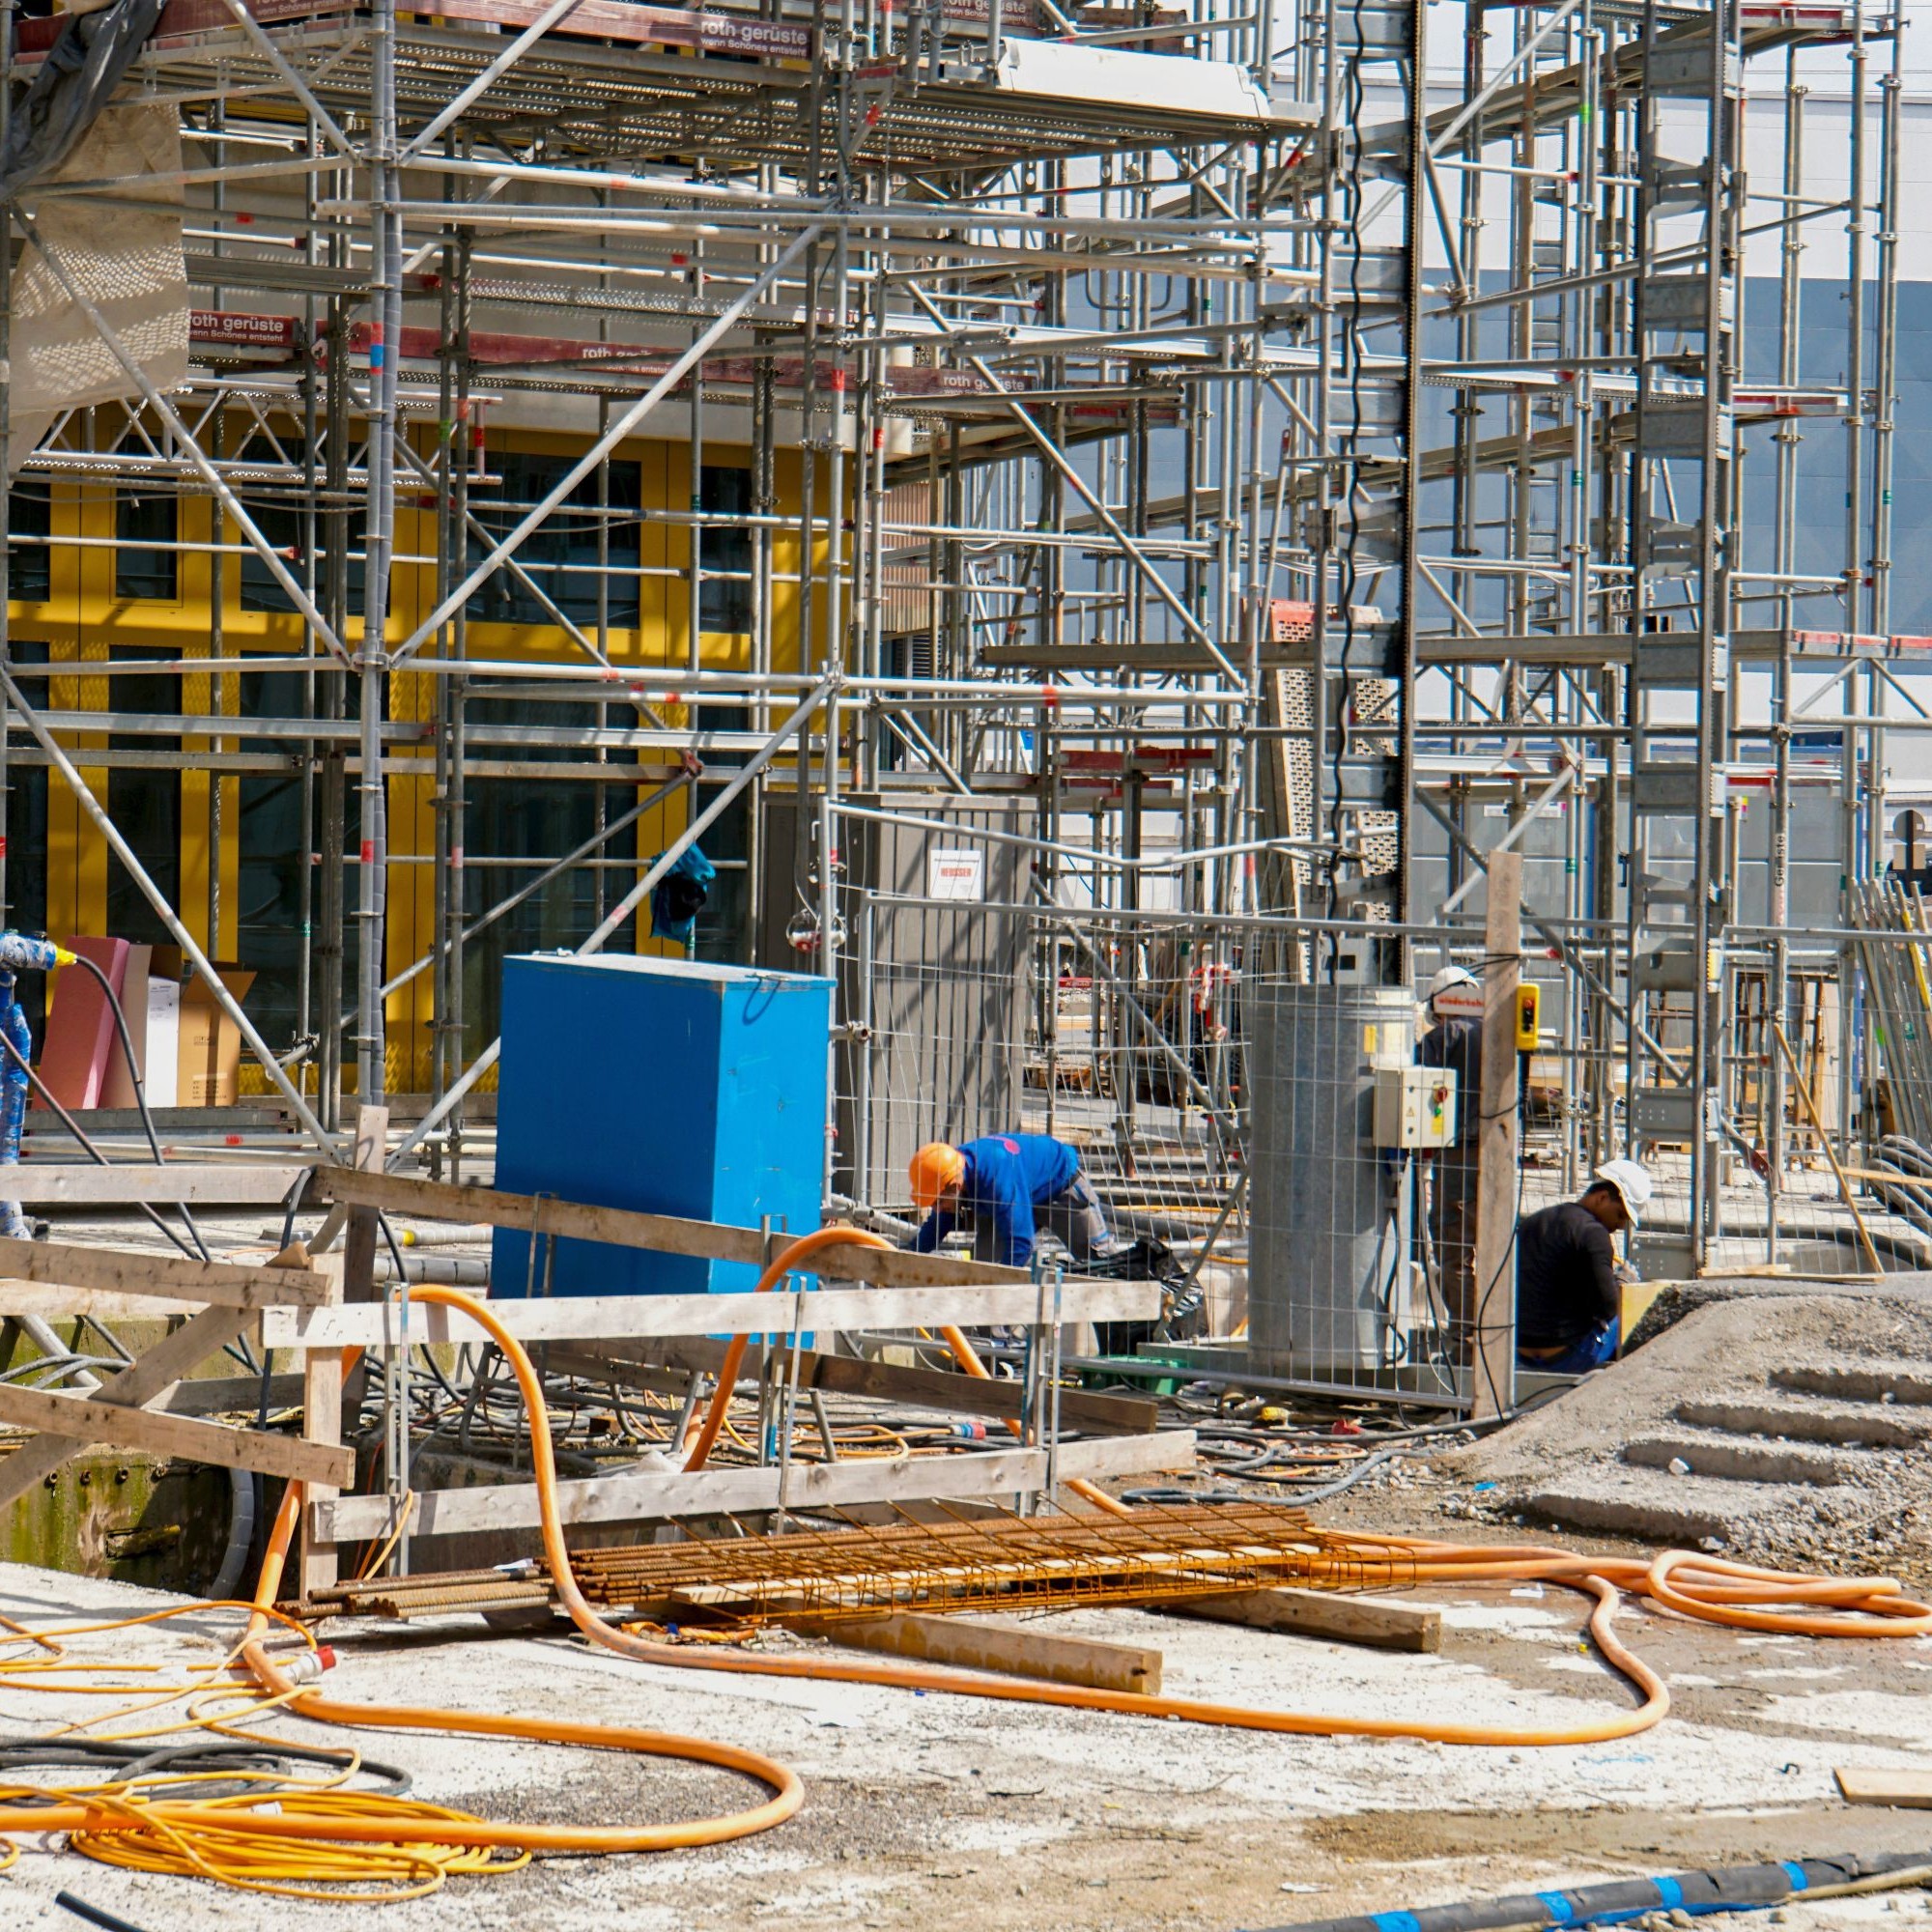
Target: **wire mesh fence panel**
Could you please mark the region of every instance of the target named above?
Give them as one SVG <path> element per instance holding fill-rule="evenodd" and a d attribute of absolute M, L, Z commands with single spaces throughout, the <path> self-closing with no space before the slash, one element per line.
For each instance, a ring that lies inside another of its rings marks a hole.
<path fill-rule="evenodd" d="M 952 905 L 852 891 L 845 924 L 855 968 L 838 1061 L 837 1190 L 908 1236 L 925 1218 L 913 1201 L 907 1163 L 923 1144 L 945 1140 L 986 1161 L 973 1143 L 1046 1135 L 1070 1151 L 1105 1222 L 1107 1254 L 1135 1246 L 1143 1264 L 1170 1267 L 1188 1314 L 1177 1329 L 1099 1338 L 1123 1347 L 1191 1345 L 1205 1366 L 1216 1342 L 1257 1375 L 1321 1387 L 1454 1395 L 1456 1350 L 1466 1349 L 1471 1311 L 1454 1322 L 1447 1295 L 1466 1293 L 1473 1270 L 1473 1167 L 1456 1137 L 1456 1070 L 1417 1065 L 1417 1005 L 1407 989 L 1308 985 L 1309 935 L 1300 928 L 1151 913 Z M 971 1237 L 982 1259 L 1019 1261 L 995 1204 L 967 1202 L 932 1231 Z M 1035 1204 L 1042 1236 L 1057 1225 L 1050 1202 Z"/>

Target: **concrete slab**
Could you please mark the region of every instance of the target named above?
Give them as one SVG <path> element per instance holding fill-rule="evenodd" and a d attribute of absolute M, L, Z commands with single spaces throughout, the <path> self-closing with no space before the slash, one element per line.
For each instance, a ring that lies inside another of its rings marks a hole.
<path fill-rule="evenodd" d="M 1753 1443 L 1718 1434 L 1686 1432 L 1640 1437 L 1626 1445 L 1621 1455 L 1626 1463 L 1653 1468 L 1670 1468 L 1673 1463 L 1685 1465 L 1690 1473 L 1770 1485 L 1799 1484 L 1834 1485 L 1844 1480 L 1857 1451 L 1835 1453 L 1821 1449 Z"/>
<path fill-rule="evenodd" d="M 1752 1400 L 1687 1400 L 1675 1406 L 1675 1419 L 1694 1427 L 1793 1441 L 1870 1447 L 1914 1448 L 1932 1440 L 1932 1413 L 1918 1415 L 1874 1405 L 1812 1403 L 1767 1398 Z"/>
<path fill-rule="evenodd" d="M 1888 1367 L 1799 1366 L 1775 1371 L 1772 1379 L 1776 1386 L 1797 1392 L 1852 1401 L 1921 1406 L 1932 1406 L 1932 1362 L 1908 1362 Z"/>
<path fill-rule="evenodd" d="M 1779 1508 L 1780 1490 L 1761 1483 L 1694 1474 L 1679 1477 L 1662 1470 L 1627 1465 L 1610 1465 L 1594 1476 L 1575 1475 L 1533 1491 L 1521 1505 L 1526 1522 L 1537 1529 L 1569 1529 L 1629 1538 L 1654 1546 L 1732 1548 L 1742 1529 Z"/>

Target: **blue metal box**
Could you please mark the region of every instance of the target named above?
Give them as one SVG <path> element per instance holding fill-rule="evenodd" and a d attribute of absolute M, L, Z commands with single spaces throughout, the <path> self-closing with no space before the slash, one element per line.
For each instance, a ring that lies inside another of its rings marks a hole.
<path fill-rule="evenodd" d="M 496 1186 L 510 1191 L 758 1228 L 762 1217 L 796 1236 L 820 1226 L 827 1122 L 827 1065 L 832 986 L 825 978 L 639 957 L 520 955 L 504 960 Z M 753 1266 L 570 1239 L 557 1240 L 547 1292 L 543 1245 L 520 1231 L 498 1229 L 493 1240 L 493 1295 L 744 1292 L 756 1284 Z"/>

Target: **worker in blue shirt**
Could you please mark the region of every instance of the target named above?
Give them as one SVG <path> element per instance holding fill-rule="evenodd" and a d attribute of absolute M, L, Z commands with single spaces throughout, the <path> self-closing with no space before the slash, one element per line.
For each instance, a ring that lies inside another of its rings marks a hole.
<path fill-rule="evenodd" d="M 913 1201 L 927 1215 L 912 1245 L 919 1252 L 931 1252 L 960 1223 L 972 1226 L 977 1259 L 1015 1267 L 1028 1267 L 1040 1227 L 1058 1236 L 1077 1262 L 1087 1262 L 1110 1237 L 1102 1207 L 1074 1149 L 1046 1135 L 1013 1134 L 976 1139 L 961 1146 L 934 1142 L 921 1148 L 909 1163 Z"/>

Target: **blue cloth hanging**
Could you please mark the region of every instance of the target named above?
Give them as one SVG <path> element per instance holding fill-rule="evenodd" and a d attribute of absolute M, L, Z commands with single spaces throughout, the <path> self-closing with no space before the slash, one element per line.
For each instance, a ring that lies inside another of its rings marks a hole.
<path fill-rule="evenodd" d="M 652 933 L 659 939 L 680 943 L 688 941 L 695 929 L 697 916 L 707 902 L 716 868 L 696 844 L 687 847 L 653 890 L 651 900 Z"/>

